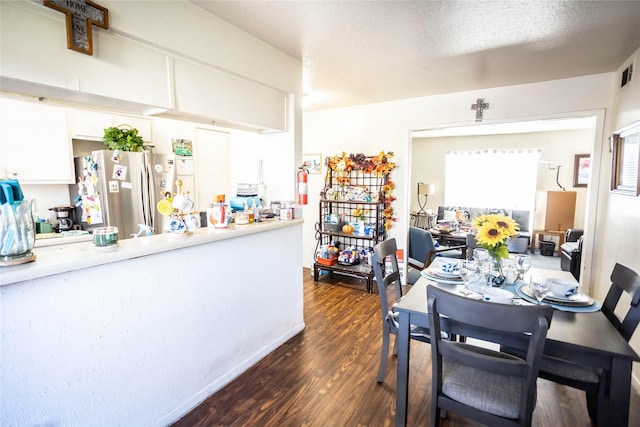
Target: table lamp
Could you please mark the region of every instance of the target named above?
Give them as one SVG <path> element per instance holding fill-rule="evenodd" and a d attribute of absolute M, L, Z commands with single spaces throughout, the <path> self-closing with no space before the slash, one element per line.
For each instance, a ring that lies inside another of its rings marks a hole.
<path fill-rule="evenodd" d="M 426 214 L 424 209 L 427 203 L 428 195 L 432 195 L 435 194 L 435 184 L 426 184 L 419 181 L 417 188 L 418 203 L 420 210 L 416 213 L 421 214 Z M 424 203 L 421 203 L 420 197 L 424 195 Z"/>

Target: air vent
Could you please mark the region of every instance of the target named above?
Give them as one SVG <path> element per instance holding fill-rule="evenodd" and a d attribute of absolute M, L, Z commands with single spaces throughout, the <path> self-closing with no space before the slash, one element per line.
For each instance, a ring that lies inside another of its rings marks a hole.
<path fill-rule="evenodd" d="M 627 66 L 622 72 L 621 74 L 621 78 L 620 82 L 621 82 L 620 88 L 623 88 L 631 82 L 633 74 L 633 62 Z"/>

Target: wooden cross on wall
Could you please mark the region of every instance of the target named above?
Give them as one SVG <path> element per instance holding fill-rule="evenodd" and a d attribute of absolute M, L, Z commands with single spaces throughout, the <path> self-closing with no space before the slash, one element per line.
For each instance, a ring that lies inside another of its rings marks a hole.
<path fill-rule="evenodd" d="M 476 103 L 471 105 L 471 110 L 476 110 L 476 116 L 475 121 L 480 123 L 483 119 L 483 112 L 485 109 L 489 109 L 489 105 L 488 103 L 484 103 L 484 98 L 477 98 Z"/>
<path fill-rule="evenodd" d="M 67 38 L 67 48 L 89 55 L 93 55 L 92 30 L 93 25 L 106 29 L 109 29 L 108 9 L 98 5 L 89 0 L 44 0 L 44 5 L 61 12 L 65 14 Z"/>

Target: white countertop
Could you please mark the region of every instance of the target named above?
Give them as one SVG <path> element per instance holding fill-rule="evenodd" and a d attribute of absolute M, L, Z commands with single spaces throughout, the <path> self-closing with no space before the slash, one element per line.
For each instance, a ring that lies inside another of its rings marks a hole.
<path fill-rule="evenodd" d="M 241 225 L 232 224 L 227 228 L 201 228 L 190 234 L 163 234 L 122 240 L 114 247 L 101 248 L 95 247 L 91 241 L 34 248 L 33 252 L 36 256 L 35 261 L 20 265 L 0 267 L 0 286 L 8 285 L 14 283 L 85 268 L 158 253 L 257 233 L 302 224 L 302 219 L 279 220 Z"/>

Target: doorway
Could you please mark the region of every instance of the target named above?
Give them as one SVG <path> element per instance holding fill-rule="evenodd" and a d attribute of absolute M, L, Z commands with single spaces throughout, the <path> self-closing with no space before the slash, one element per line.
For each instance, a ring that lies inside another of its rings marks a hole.
<path fill-rule="evenodd" d="M 601 150 L 604 121 L 604 110 L 577 112 L 566 116 L 527 120 L 518 122 L 442 127 L 411 131 L 409 184 L 407 188 L 408 212 L 415 212 L 426 203 L 418 193 L 418 183 L 434 184 L 435 190 L 428 198 L 425 209 L 431 209 L 436 215 L 439 206 L 446 206 L 445 155 L 447 150 L 467 150 L 512 146 L 538 146 L 542 149 L 539 163 L 536 190 L 557 190 L 559 185 L 579 193 L 576 214 L 575 228 L 582 228 L 591 235 L 596 210 L 598 173 L 602 155 Z M 597 183 L 586 188 L 573 188 L 574 159 L 577 154 L 591 154 L 592 169 L 590 182 Z M 584 242 L 583 255 L 590 258 L 584 264 L 588 266 L 592 251 L 592 242 Z M 582 276 L 588 283 L 589 273 Z M 529 219 L 533 222 L 533 211 Z M 513 176 L 504 179 L 515 179 Z"/>

